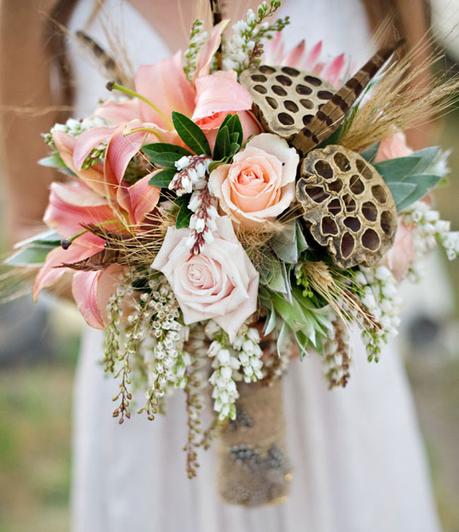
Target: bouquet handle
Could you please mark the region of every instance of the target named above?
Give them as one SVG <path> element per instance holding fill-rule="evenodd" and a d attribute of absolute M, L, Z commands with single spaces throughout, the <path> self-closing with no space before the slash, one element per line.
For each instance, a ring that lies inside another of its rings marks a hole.
<path fill-rule="evenodd" d="M 262 382 L 254 384 L 242 384 L 238 385 L 239 397 L 237 403 L 237 418 L 225 426 L 222 431 L 219 444 L 219 476 L 218 481 L 220 494 L 226 503 L 250 507 L 283 502 L 288 494 L 291 477 L 291 472 L 286 450 L 286 432 L 283 399 L 283 379 L 278 379 L 268 386 Z"/>

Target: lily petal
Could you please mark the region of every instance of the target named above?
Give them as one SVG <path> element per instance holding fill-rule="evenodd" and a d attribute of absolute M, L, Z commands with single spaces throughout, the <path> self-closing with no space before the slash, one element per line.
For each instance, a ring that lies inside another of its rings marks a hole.
<path fill-rule="evenodd" d="M 144 143 L 146 134 L 143 132 L 124 134 L 125 126 L 119 126 L 114 132 L 108 144 L 106 152 L 104 172 L 107 183 L 116 185 L 120 184 L 126 171 L 128 164 L 133 157 L 140 149 Z"/>
<path fill-rule="evenodd" d="M 52 182 L 49 202 L 44 217 L 44 222 L 51 228 L 56 229 L 58 233 L 64 237 L 70 237 L 81 231 L 83 225 L 95 224 L 107 221 L 113 219 L 113 213 L 107 202 L 83 183 L 78 181 L 66 183 Z"/>
<path fill-rule="evenodd" d="M 109 100 L 106 101 L 96 110 L 95 115 L 103 118 L 109 122 L 110 124 L 117 125 L 137 119 L 140 119 L 141 115 L 140 110 L 140 101 L 135 99 L 121 101 Z"/>
<path fill-rule="evenodd" d="M 196 80 L 196 88 L 197 92 L 196 105 L 192 118 L 204 129 L 211 129 L 217 127 L 227 113 L 250 110 L 252 105 L 252 99 L 248 91 L 241 85 L 237 81 L 237 74 L 233 71 L 219 71 L 208 76 L 204 76 Z"/>
<path fill-rule="evenodd" d="M 156 206 L 159 200 L 160 192 L 159 188 L 149 185 L 149 181 L 154 173 L 151 173 L 129 187 L 120 187 L 118 194 L 118 199 L 119 203 L 129 214 L 131 223 L 137 225 L 143 222 L 147 214 L 151 212 Z"/>
<path fill-rule="evenodd" d="M 189 116 L 193 113 L 195 94 L 193 86 L 186 78 L 182 68 L 181 53 L 177 52 L 173 57 L 164 60 L 154 65 L 144 65 L 139 68 L 135 77 L 135 86 L 137 91 L 153 103 L 160 112 L 154 109 L 144 102 L 139 103 L 143 122 L 152 122 L 166 129 L 172 129 L 171 112 L 176 111 Z"/>
<path fill-rule="evenodd" d="M 206 44 L 201 49 L 198 55 L 197 62 L 197 78 L 209 74 L 209 70 L 210 64 L 221 43 L 221 37 L 229 22 L 229 19 L 225 19 L 215 26 L 212 29 Z"/>
<path fill-rule="evenodd" d="M 104 240 L 91 233 L 86 233 L 73 242 L 68 249 L 56 248 L 48 254 L 45 264 L 38 273 L 34 283 L 32 295 L 35 300 L 42 289 L 52 286 L 63 276 L 66 270 L 62 265 L 75 263 L 88 258 L 103 250 L 105 244 Z"/>
<path fill-rule="evenodd" d="M 55 146 L 64 162 L 68 167 L 72 171 L 93 190 L 97 193 L 104 195 L 105 191 L 105 186 L 103 177 L 100 171 L 96 168 L 92 168 L 85 170 L 79 170 L 74 166 L 73 154 L 75 147 L 76 139 L 73 137 L 63 132 L 55 131 L 52 136 Z"/>
<path fill-rule="evenodd" d="M 101 127 L 95 127 L 84 132 L 76 138 L 73 153 L 73 163 L 76 170 L 80 170 L 85 160 L 94 148 L 103 143 L 105 143 L 113 132 L 113 128 Z"/>
<path fill-rule="evenodd" d="M 106 317 L 106 308 L 110 297 L 114 292 L 121 279 L 123 268 L 118 265 L 112 265 L 103 270 L 91 272 L 82 271 L 74 273 L 72 287 L 72 293 L 79 311 L 87 323 L 92 327 L 102 329 L 105 327 Z"/>

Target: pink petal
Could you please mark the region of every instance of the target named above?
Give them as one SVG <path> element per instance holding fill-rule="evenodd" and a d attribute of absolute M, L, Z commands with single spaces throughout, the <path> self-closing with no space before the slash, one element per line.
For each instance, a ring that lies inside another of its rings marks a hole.
<path fill-rule="evenodd" d="M 126 171 L 128 164 L 135 154 L 139 151 L 143 144 L 146 136 L 145 132 L 141 132 L 125 134 L 125 127 L 120 125 L 114 132 L 107 146 L 104 171 L 106 182 L 116 185 L 120 184 Z"/>
<path fill-rule="evenodd" d="M 112 100 L 107 100 L 96 110 L 95 115 L 103 118 L 113 125 L 117 125 L 137 119 L 140 119 L 140 103 L 138 99 L 133 99 L 129 100 L 119 102 Z"/>
<path fill-rule="evenodd" d="M 113 212 L 105 200 L 95 193 L 85 185 L 78 181 L 67 183 L 61 183 L 55 182 L 51 184 L 51 189 L 49 201 L 44 217 L 44 222 L 50 227 L 56 229 L 59 234 L 64 237 L 69 237 L 73 236 L 82 230 L 82 225 L 94 224 L 107 221 L 114 218 Z"/>
<path fill-rule="evenodd" d="M 307 56 L 305 61 L 304 68 L 308 70 L 312 70 L 315 66 L 320 57 L 320 56 L 322 52 L 323 43 L 322 41 L 318 41 L 313 47 L 310 52 Z"/>
<path fill-rule="evenodd" d="M 53 140 L 57 150 L 67 167 L 72 171 L 93 190 L 103 196 L 105 192 L 105 185 L 103 177 L 100 171 L 96 168 L 91 168 L 87 170 L 76 170 L 73 159 L 73 154 L 75 149 L 76 139 L 73 137 L 63 132 L 57 131 L 53 133 Z"/>
<path fill-rule="evenodd" d="M 56 148 L 65 164 L 72 170 L 74 169 L 73 160 L 73 153 L 75 145 L 75 138 L 68 134 L 63 132 L 58 131 L 54 131 L 52 134 L 53 141 L 56 147 Z"/>
<path fill-rule="evenodd" d="M 106 318 L 106 309 L 110 296 L 112 295 L 121 279 L 123 268 L 118 265 L 112 265 L 103 270 L 92 272 L 76 272 L 73 277 L 72 292 L 79 311 L 87 323 L 92 327 L 100 329 L 104 329 Z"/>
<path fill-rule="evenodd" d="M 152 102 L 161 112 L 159 113 L 146 103 L 140 102 L 142 121 L 155 123 L 166 129 L 172 129 L 171 112 L 176 111 L 189 116 L 193 113 L 195 94 L 192 84 L 186 78 L 182 68 L 181 55 L 179 51 L 173 56 L 154 65 L 142 65 L 137 72 L 135 79 L 136 90 Z"/>
<path fill-rule="evenodd" d="M 243 131 L 243 137 L 246 142 L 249 138 L 262 132 L 262 128 L 261 126 L 253 114 L 249 111 L 243 111 L 238 113 L 241 123 Z"/>
<path fill-rule="evenodd" d="M 137 225 L 143 222 L 147 214 L 151 212 L 156 206 L 158 202 L 160 194 L 160 189 L 148 184 L 153 174 L 153 173 L 146 176 L 131 186 L 127 187 L 120 187 L 118 194 L 118 199 L 119 203 L 129 214 L 131 223 Z"/>
<path fill-rule="evenodd" d="M 343 73 L 346 63 L 346 58 L 345 54 L 340 54 L 334 58 L 332 62 L 325 68 L 322 74 L 323 79 L 327 81 L 335 87 L 339 85 L 341 80 L 343 77 Z"/>
<path fill-rule="evenodd" d="M 274 36 L 272 40 L 265 43 L 265 54 L 267 64 L 277 65 L 281 64 L 284 56 L 284 44 L 282 34 L 281 32 L 277 32 Z"/>
<path fill-rule="evenodd" d="M 304 39 L 290 51 L 282 62 L 282 64 L 292 67 L 301 67 L 303 60 L 305 52 L 306 47 L 306 43 Z"/>
<path fill-rule="evenodd" d="M 218 71 L 211 75 L 201 77 L 196 80 L 196 88 L 197 92 L 196 105 L 192 118 L 199 124 L 208 129 L 215 126 L 215 119 L 219 119 L 220 113 L 234 113 L 238 111 L 250 110 L 252 105 L 252 98 L 246 89 L 237 82 L 237 77 L 235 71 Z M 206 125 L 206 120 L 208 123 L 210 118 L 210 123 Z"/>
<path fill-rule="evenodd" d="M 84 132 L 76 138 L 73 153 L 73 159 L 74 167 L 78 170 L 80 170 L 85 160 L 94 148 L 103 143 L 105 143 L 112 133 L 114 128 L 100 127 L 95 128 L 92 128 Z"/>
<path fill-rule="evenodd" d="M 45 263 L 38 273 L 33 286 L 33 298 L 36 299 L 41 290 L 54 284 L 61 278 L 66 269 L 60 266 L 64 264 L 71 264 L 88 258 L 103 250 L 105 244 L 104 240 L 90 233 L 85 233 L 71 244 L 69 248 L 65 250 L 59 247 L 49 253 Z"/>
<path fill-rule="evenodd" d="M 213 27 L 206 44 L 201 49 L 198 55 L 197 62 L 197 78 L 209 74 L 209 70 L 210 64 L 221 43 L 221 37 L 230 20 L 226 19 L 221 21 L 220 23 Z"/>

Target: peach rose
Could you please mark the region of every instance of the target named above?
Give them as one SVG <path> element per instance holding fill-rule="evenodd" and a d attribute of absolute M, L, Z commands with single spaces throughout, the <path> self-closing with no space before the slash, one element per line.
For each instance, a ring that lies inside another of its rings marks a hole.
<path fill-rule="evenodd" d="M 412 154 L 413 150 L 408 146 L 406 141 L 406 137 L 404 133 L 399 131 L 392 135 L 382 140 L 380 144 L 375 158 L 375 162 L 380 162 L 396 158 L 408 156 Z"/>
<path fill-rule="evenodd" d="M 221 209 L 226 213 L 236 222 L 249 227 L 274 219 L 287 209 L 294 198 L 295 190 L 295 181 L 299 157 L 295 149 L 289 147 L 285 140 L 275 135 L 267 133 L 263 133 L 254 137 L 247 143 L 246 148 L 235 156 L 232 164 L 221 165 L 212 172 L 209 179 L 209 188 L 212 194 L 219 199 Z"/>
<path fill-rule="evenodd" d="M 237 238 L 228 217 L 218 217 L 216 220 L 217 230 L 214 241 L 206 244 L 199 255 L 190 255 L 188 240 L 190 233 L 190 229 L 169 228 L 162 246 L 151 267 L 158 270 L 167 277 L 183 313 L 184 321 L 188 324 L 213 318 L 227 333 L 232 341 L 246 319 L 256 312 L 259 276 Z"/>
<path fill-rule="evenodd" d="M 414 245 L 412 232 L 412 228 L 401 222 L 399 222 L 393 246 L 386 255 L 385 262 L 398 282 L 399 282 L 405 278 L 414 259 Z"/>

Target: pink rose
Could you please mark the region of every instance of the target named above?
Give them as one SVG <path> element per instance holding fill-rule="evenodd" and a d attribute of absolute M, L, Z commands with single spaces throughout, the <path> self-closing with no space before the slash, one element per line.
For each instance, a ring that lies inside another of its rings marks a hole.
<path fill-rule="evenodd" d="M 190 255 L 188 241 L 190 229 L 169 228 L 162 246 L 152 266 L 166 276 L 172 288 L 183 313 L 185 323 L 188 324 L 213 318 L 228 334 L 232 340 L 246 319 L 256 311 L 259 276 L 235 235 L 231 222 L 228 217 L 217 217 L 217 231 L 214 241 L 206 244 L 199 255 Z"/>
<path fill-rule="evenodd" d="M 386 255 L 386 261 L 387 265 L 393 274 L 397 281 L 403 280 L 406 276 L 413 261 L 414 255 L 414 245 L 413 241 L 412 228 L 401 222 L 399 222 L 393 246 Z"/>
<path fill-rule="evenodd" d="M 406 137 L 404 133 L 400 131 L 398 131 L 390 137 L 383 139 L 380 144 L 375 158 L 375 162 L 379 162 L 396 158 L 408 156 L 412 154 L 413 150 L 408 146 L 406 141 Z"/>
<path fill-rule="evenodd" d="M 267 133 L 263 133 L 254 137 L 247 143 L 246 148 L 236 155 L 232 164 L 221 165 L 211 173 L 209 180 L 209 188 L 212 194 L 219 199 L 221 209 L 235 221 L 246 227 L 254 226 L 275 218 L 286 210 L 294 198 L 295 190 L 295 181 L 299 157 L 294 148 L 290 148 L 285 140 L 275 135 Z"/>

